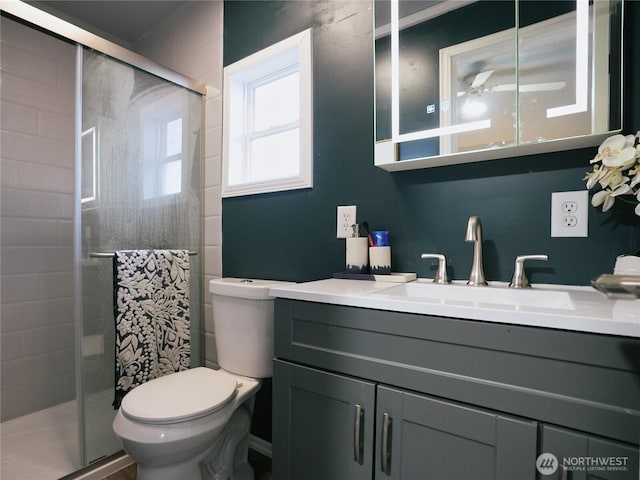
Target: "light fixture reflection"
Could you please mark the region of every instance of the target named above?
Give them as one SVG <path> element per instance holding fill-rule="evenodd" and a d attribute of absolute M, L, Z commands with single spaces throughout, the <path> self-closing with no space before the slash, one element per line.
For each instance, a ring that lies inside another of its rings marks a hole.
<path fill-rule="evenodd" d="M 399 52 L 399 27 L 400 23 L 399 14 L 399 0 L 391 0 L 391 81 L 391 136 L 394 143 L 445 136 L 465 132 L 490 128 L 491 126 L 491 121 L 487 119 L 483 120 L 461 123 L 454 125 L 431 129 L 408 133 L 400 135 L 400 98 L 399 73 L 400 69 Z M 476 114 L 476 116 L 482 115 L 482 112 Z M 476 107 L 477 111 L 481 107 Z M 485 104 L 485 113 L 487 108 Z"/>
<path fill-rule="evenodd" d="M 480 95 L 469 95 L 464 101 L 462 105 L 462 115 L 467 118 L 473 118 L 482 116 L 487 113 L 488 109 L 487 104 L 485 103 Z"/>
<path fill-rule="evenodd" d="M 391 105 L 391 115 L 392 137 L 395 140 L 399 135 L 399 102 L 399 25 L 399 0 L 391 0 L 391 94 L 392 98 Z"/>
<path fill-rule="evenodd" d="M 575 76 L 576 96 L 574 104 L 547 109 L 547 118 L 551 118 L 583 112 L 587 111 L 588 107 L 589 54 L 589 0 L 576 0 L 576 55 Z"/>

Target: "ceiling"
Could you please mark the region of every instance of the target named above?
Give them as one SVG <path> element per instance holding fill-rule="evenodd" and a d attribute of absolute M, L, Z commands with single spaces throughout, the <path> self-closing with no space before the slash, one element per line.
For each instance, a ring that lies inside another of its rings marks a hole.
<path fill-rule="evenodd" d="M 26 2 L 89 31 L 120 44 L 132 45 L 164 19 L 183 6 L 191 0 L 90 0 L 35 0 Z"/>

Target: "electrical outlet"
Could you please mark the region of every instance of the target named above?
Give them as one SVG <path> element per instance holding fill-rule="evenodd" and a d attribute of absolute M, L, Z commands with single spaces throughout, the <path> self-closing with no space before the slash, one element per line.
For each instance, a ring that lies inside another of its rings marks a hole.
<path fill-rule="evenodd" d="M 577 202 L 573 201 L 564 201 L 561 205 L 561 209 L 563 213 L 569 214 L 574 213 L 578 209 L 578 205 Z"/>
<path fill-rule="evenodd" d="M 353 228 L 352 227 L 356 222 L 356 205 L 350 206 L 337 206 L 337 238 L 343 238 L 352 237 Z"/>
<path fill-rule="evenodd" d="M 552 192 L 551 211 L 551 237 L 588 237 L 588 190 L 583 191 L 561 192 Z"/>
<path fill-rule="evenodd" d="M 562 218 L 563 227 L 568 228 L 573 228 L 577 226 L 578 222 L 577 218 L 573 215 L 567 215 Z"/>

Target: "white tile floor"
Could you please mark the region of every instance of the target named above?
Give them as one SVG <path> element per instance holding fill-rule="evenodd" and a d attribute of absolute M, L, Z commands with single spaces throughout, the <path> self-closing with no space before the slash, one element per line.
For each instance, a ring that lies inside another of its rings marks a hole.
<path fill-rule="evenodd" d="M 0 427 L 0 479 L 5 480 L 55 480 L 74 471 L 79 468 L 78 421 L 75 400 L 54 407 L 2 423 Z"/>

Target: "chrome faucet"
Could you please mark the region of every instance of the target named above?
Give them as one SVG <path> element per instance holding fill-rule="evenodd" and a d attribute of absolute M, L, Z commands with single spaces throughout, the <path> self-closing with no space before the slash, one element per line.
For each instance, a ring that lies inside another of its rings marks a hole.
<path fill-rule="evenodd" d="M 442 254 L 427 254 L 423 253 L 421 256 L 422 259 L 438 259 L 438 269 L 434 277 L 433 282 L 440 284 L 451 283 L 447 273 L 446 266 L 446 257 Z"/>
<path fill-rule="evenodd" d="M 475 286 L 487 285 L 484 274 L 482 260 L 482 230 L 479 217 L 475 216 L 471 216 L 468 221 L 467 229 L 465 238 L 465 242 L 473 242 L 474 246 L 472 266 L 469 278 L 467 284 Z"/>

